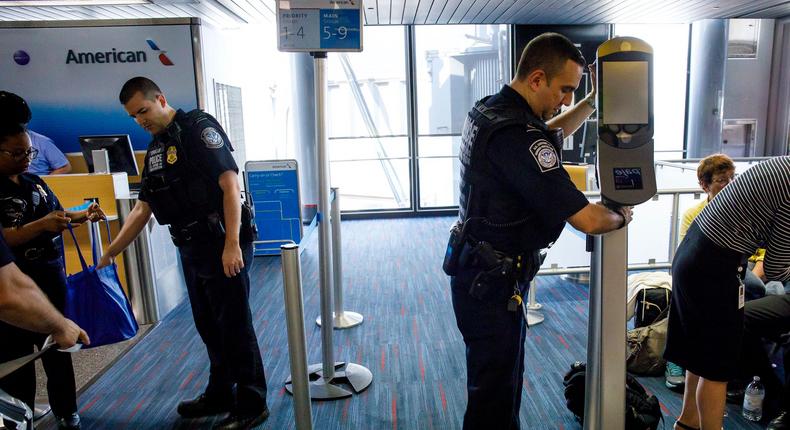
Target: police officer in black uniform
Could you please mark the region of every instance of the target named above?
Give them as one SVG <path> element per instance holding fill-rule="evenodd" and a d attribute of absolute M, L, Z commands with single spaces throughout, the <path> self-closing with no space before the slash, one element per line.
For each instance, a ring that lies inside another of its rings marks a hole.
<path fill-rule="evenodd" d="M 5 239 L 14 252 L 16 262 L 20 270 L 32 278 L 43 290 L 54 306 L 61 312 L 65 306 L 66 290 L 66 279 L 61 232 L 71 223 L 78 224 L 88 220 L 97 221 L 105 216 L 95 202 L 88 209 L 79 211 L 65 211 L 55 195 L 41 178 L 25 171 L 36 154 L 23 125 L 26 121 L 11 119 L 20 112 L 15 110 L 0 123 L 0 221 Z M 60 429 L 80 429 L 80 420 L 77 411 L 75 379 L 70 355 L 51 350 L 42 355 L 42 361 L 47 377 L 47 391 L 52 409 Z M 0 363 L 32 353 L 34 345 L 42 346 L 47 336 L 20 329 L 0 322 L 0 340 L 4 346 L 0 350 Z M 0 388 L 9 394 L 23 401 L 32 409 L 34 405 L 36 387 L 35 366 L 31 363 L 0 380 Z"/>
<path fill-rule="evenodd" d="M 523 302 L 530 282 L 538 270 L 542 260 L 541 250 L 551 245 L 559 236 L 567 220 L 578 230 L 590 234 L 600 234 L 625 226 L 631 219 L 630 207 L 614 212 L 601 205 L 591 204 L 575 186 L 561 164 L 562 137 L 572 134 L 594 110 L 594 91 L 562 115 L 558 115 L 560 108 L 571 104 L 574 90 L 579 86 L 586 60 L 566 37 L 549 32 L 533 39 L 522 52 L 515 79 L 498 93 L 480 100 L 470 112 L 463 129 L 461 150 L 460 221 L 453 227 L 444 268 L 451 276 L 452 298 L 457 324 L 466 344 L 468 405 L 464 418 L 464 429 L 518 429 L 524 364 L 524 343 L 526 332 L 526 313 Z"/>
<path fill-rule="evenodd" d="M 261 423 L 270 415 L 266 403 L 266 382 L 260 353 L 249 307 L 249 270 L 252 264 L 253 251 L 252 242 L 256 237 L 250 209 L 241 203 L 237 166 L 232 157 L 230 143 L 223 129 L 213 117 L 199 110 L 186 112 L 172 108 L 157 84 L 144 77 L 135 77 L 126 82 L 118 97 L 130 116 L 154 137 L 146 154 L 139 200 L 117 236 L 100 261 L 100 267 L 107 264 L 133 241 L 153 214 L 160 224 L 169 225 L 172 238 L 179 250 L 196 328 L 207 348 L 210 361 L 210 375 L 206 391 L 195 399 L 181 402 L 177 410 L 182 417 L 190 418 L 230 412 L 214 429 L 248 429 Z"/>

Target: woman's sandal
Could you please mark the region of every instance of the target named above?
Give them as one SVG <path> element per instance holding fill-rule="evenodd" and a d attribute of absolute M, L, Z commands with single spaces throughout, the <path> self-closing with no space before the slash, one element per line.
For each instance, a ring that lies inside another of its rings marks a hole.
<path fill-rule="evenodd" d="M 675 421 L 675 425 L 679 427 L 684 430 L 700 430 L 700 429 L 693 427 L 690 426 L 679 421 Z"/>

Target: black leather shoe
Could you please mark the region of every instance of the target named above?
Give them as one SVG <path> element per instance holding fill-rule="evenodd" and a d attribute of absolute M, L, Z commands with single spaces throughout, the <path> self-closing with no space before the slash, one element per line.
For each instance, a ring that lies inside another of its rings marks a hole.
<path fill-rule="evenodd" d="M 194 399 L 180 402 L 177 408 L 178 414 L 185 418 L 194 418 L 220 414 L 229 412 L 231 409 L 231 403 L 226 401 L 221 401 L 214 398 L 210 398 L 204 394 L 202 394 Z"/>
<path fill-rule="evenodd" d="M 56 417 L 57 425 L 59 430 L 77 430 L 81 429 L 81 421 L 80 416 L 76 413 L 63 417 Z"/>
<path fill-rule="evenodd" d="M 233 413 L 213 427 L 214 430 L 246 430 L 251 429 L 263 423 L 269 416 L 269 411 L 266 407 L 261 413 L 251 414 L 241 414 Z"/>
<path fill-rule="evenodd" d="M 790 412 L 786 411 L 781 411 L 768 425 L 766 430 L 790 430 Z"/>

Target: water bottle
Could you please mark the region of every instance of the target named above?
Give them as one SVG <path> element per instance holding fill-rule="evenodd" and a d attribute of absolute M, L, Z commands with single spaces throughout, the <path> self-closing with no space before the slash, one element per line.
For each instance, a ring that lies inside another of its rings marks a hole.
<path fill-rule="evenodd" d="M 753 381 L 746 386 L 742 411 L 743 417 L 751 421 L 760 421 L 762 417 L 763 407 L 763 402 L 765 395 L 765 390 L 760 380 L 759 376 L 754 376 Z"/>

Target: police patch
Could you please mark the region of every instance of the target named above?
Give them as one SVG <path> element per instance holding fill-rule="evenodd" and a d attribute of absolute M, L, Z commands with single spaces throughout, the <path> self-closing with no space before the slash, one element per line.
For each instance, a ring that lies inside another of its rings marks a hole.
<path fill-rule="evenodd" d="M 209 149 L 216 149 L 220 148 L 224 145 L 224 141 L 221 135 L 215 128 L 211 127 L 206 127 L 201 133 L 201 139 L 205 145 Z"/>
<path fill-rule="evenodd" d="M 559 158 L 554 147 L 547 141 L 543 139 L 539 139 L 532 144 L 529 149 L 541 172 L 545 172 L 559 168 Z"/>
<path fill-rule="evenodd" d="M 150 150 L 148 156 L 148 172 L 155 172 L 163 168 L 163 155 L 164 149 L 160 146 Z"/>

